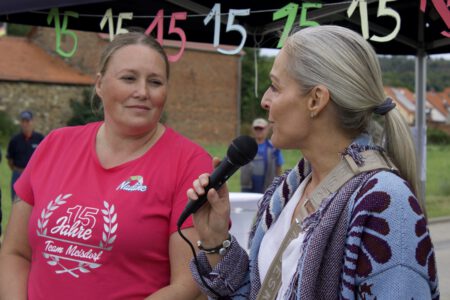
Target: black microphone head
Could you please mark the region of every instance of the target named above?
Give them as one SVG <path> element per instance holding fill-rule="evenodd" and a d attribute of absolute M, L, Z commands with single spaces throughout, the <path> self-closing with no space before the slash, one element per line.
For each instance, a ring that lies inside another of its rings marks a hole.
<path fill-rule="evenodd" d="M 258 150 L 258 146 L 256 142 L 252 137 L 243 135 L 238 137 L 232 141 L 227 151 L 227 156 L 230 162 L 235 165 L 242 166 L 250 162 L 255 156 Z"/>

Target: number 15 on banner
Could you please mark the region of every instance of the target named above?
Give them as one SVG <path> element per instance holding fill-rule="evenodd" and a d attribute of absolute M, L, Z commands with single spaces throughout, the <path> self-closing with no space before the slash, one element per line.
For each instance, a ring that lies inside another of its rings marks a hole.
<path fill-rule="evenodd" d="M 288 36 L 289 32 L 291 31 L 296 18 L 299 5 L 295 3 L 290 3 L 273 13 L 273 20 L 275 21 L 282 18 L 287 17 L 287 19 L 280 39 L 277 45 L 277 48 L 281 48 L 284 44 L 285 41 Z M 317 3 L 309 3 L 307 2 L 302 4 L 299 23 L 300 27 L 318 26 L 319 23 L 312 21 L 307 20 L 307 10 L 310 8 L 321 8 L 323 4 Z"/>
<path fill-rule="evenodd" d="M 114 23 L 112 9 L 110 8 L 108 9 L 107 9 L 100 23 L 100 27 L 103 31 L 104 26 L 108 23 L 109 39 L 111 42 L 114 38 L 114 36 L 122 33 L 126 33 L 129 31 L 126 29 L 122 28 L 122 23 L 123 19 L 132 20 L 133 18 L 133 13 L 129 12 L 125 13 L 120 13 L 118 16 L 117 27 L 115 35 L 114 32 Z"/>
<path fill-rule="evenodd" d="M 221 12 L 221 3 L 216 3 L 211 10 L 207 16 L 203 21 L 205 27 L 211 20 L 214 16 L 214 38 L 213 45 L 219 53 L 231 55 L 239 53 L 242 49 L 245 43 L 247 37 L 247 33 L 244 27 L 240 25 L 234 23 L 235 16 L 246 16 L 250 15 L 250 9 L 238 9 L 240 10 L 230 9 L 229 11 L 227 24 L 226 28 L 226 32 L 234 31 L 238 31 L 242 36 L 241 42 L 238 47 L 232 50 L 225 50 L 221 48 L 218 48 L 220 41 L 220 34 Z"/>
<path fill-rule="evenodd" d="M 371 41 L 380 42 L 388 42 L 396 37 L 400 29 L 401 24 L 401 20 L 400 16 L 397 11 L 393 9 L 386 6 L 388 2 L 393 2 L 397 0 L 379 0 L 377 13 L 377 17 L 387 16 L 395 19 L 396 24 L 394 30 L 389 34 L 383 37 L 378 36 L 374 34 L 370 39 Z M 361 21 L 362 34 L 365 39 L 369 39 L 368 9 L 368 4 L 366 0 L 353 0 L 347 10 L 347 16 L 350 18 L 353 14 L 359 5 L 359 9 Z"/>

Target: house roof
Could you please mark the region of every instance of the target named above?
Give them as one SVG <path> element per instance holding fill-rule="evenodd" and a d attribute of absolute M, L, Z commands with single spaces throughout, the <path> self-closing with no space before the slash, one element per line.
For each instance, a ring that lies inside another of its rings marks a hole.
<path fill-rule="evenodd" d="M 448 112 L 444 104 L 444 99 L 442 93 L 428 92 L 427 91 L 426 97 L 428 102 L 430 102 L 439 112 L 445 116 L 449 115 L 448 114 Z"/>
<path fill-rule="evenodd" d="M 59 56 L 52 56 L 26 38 L 5 36 L 0 38 L 0 80 L 15 81 L 21 81 L 47 83 L 67 84 L 74 85 L 90 85 L 94 83 L 94 78 L 87 75 L 66 64 Z"/>
<path fill-rule="evenodd" d="M 445 93 L 427 92 L 426 97 L 426 110 L 430 115 L 430 120 L 437 122 L 445 122 L 447 117 L 449 113 L 445 105 Z M 385 86 L 384 89 L 386 95 L 391 96 L 397 105 L 401 106 L 409 114 L 414 114 L 416 110 L 416 104 L 415 95 L 411 91 L 406 88 Z"/>
<path fill-rule="evenodd" d="M 415 113 L 415 100 L 414 96 L 409 90 L 405 88 L 391 87 L 384 87 L 385 93 L 393 98 L 393 99 L 397 104 L 401 106 L 409 113 Z"/>
<path fill-rule="evenodd" d="M 446 88 L 444 90 L 441 94 L 444 100 L 446 101 L 448 107 L 449 105 L 450 107 L 450 87 Z"/>

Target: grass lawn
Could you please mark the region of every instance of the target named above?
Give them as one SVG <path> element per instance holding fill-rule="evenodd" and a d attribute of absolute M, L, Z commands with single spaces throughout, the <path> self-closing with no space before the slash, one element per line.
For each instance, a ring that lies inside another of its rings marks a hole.
<path fill-rule="evenodd" d="M 3 233 L 8 219 L 11 206 L 10 183 L 11 176 L 11 172 L 8 166 L 7 161 L 5 157 L 6 153 L 6 149 L 2 147 L 1 153 L 2 151 L 2 160 L 0 164 L 0 185 L 2 194 L 1 205 L 2 210 L 3 214 L 2 225 L 2 235 Z"/>
<path fill-rule="evenodd" d="M 445 216 L 450 216 L 450 145 L 444 146 L 431 145 L 427 147 L 427 163 L 426 186 L 426 208 L 429 218 Z"/>
<path fill-rule="evenodd" d="M 450 146 L 436 146 L 432 145 L 427 147 L 427 171 L 426 194 L 426 206 L 429 218 L 446 216 L 450 216 Z M 11 173 L 8 167 L 7 162 L 4 156 L 6 152 L 4 147 L 2 148 L 3 158 L 0 167 L 0 184 L 2 192 L 2 209 L 3 213 L 2 228 L 5 229 L 11 207 L 10 190 L 9 184 Z M 282 150 L 285 162 L 284 168 L 288 169 L 295 165 L 300 157 L 300 152 L 292 150 Z M 213 155 L 221 158 L 226 155 L 227 145 L 216 146 L 208 145 L 202 145 Z M 239 170 L 227 182 L 230 192 L 240 192 L 239 174 Z"/>

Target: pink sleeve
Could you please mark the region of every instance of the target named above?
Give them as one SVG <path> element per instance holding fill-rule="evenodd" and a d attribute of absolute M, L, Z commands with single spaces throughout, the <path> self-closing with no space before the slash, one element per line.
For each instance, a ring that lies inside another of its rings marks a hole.
<path fill-rule="evenodd" d="M 212 159 L 210 155 L 205 151 L 201 149 L 201 152 L 197 151 L 192 157 L 185 162 L 186 164 L 184 172 L 181 172 L 183 178 L 180 178 L 179 183 L 180 181 L 179 187 L 175 196 L 172 214 L 170 222 L 170 233 L 177 231 L 177 222 L 188 201 L 186 193 L 188 189 L 192 187 L 193 181 L 198 178 L 198 176 L 204 173 L 211 173 L 212 169 Z M 182 224 L 182 229 L 192 227 L 193 223 L 192 216 L 191 216 Z"/>

